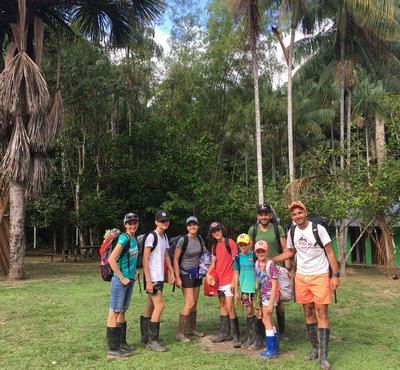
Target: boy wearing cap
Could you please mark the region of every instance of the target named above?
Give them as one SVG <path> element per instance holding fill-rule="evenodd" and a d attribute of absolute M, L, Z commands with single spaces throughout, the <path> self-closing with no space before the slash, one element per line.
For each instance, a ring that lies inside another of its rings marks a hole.
<path fill-rule="evenodd" d="M 272 217 L 272 210 L 270 205 L 266 203 L 263 203 L 258 205 L 256 209 L 257 213 L 257 226 L 255 231 L 255 226 L 250 226 L 248 233 L 254 244 L 258 241 L 263 240 L 267 242 L 269 247 L 268 255 L 269 259 L 274 257 L 286 250 L 286 236 L 283 228 L 279 225 L 273 225 L 271 221 Z M 276 316 L 278 325 L 279 335 L 281 339 L 288 340 L 285 330 L 285 317 L 284 302 L 279 300 L 276 309 Z M 263 339 L 259 335 L 264 332 L 263 328 L 259 327 L 258 332 L 259 333 L 254 344 L 249 348 L 258 350 L 262 344 Z M 280 263 L 290 271 L 290 259 L 288 259 Z M 279 240 L 282 250 L 279 246 L 277 239 L 277 233 L 279 236 Z"/>
<path fill-rule="evenodd" d="M 238 319 L 233 304 L 233 275 L 234 271 L 233 266 L 233 259 L 237 252 L 237 247 L 235 242 L 227 237 L 224 228 L 220 222 L 212 222 L 209 227 L 209 235 L 211 235 L 213 242 L 211 253 L 212 255 L 212 261 L 206 276 L 208 283 L 212 284 L 213 277 L 209 274 L 215 269 L 219 279 L 218 294 L 220 309 L 220 329 L 219 334 L 210 340 L 214 343 L 233 340 L 230 334 L 231 328 L 233 336 L 234 348 L 239 348 L 241 345 Z"/>
<path fill-rule="evenodd" d="M 160 320 L 161 315 L 164 309 L 164 304 L 162 294 L 164 283 L 164 262 L 166 262 L 169 273 L 169 283 L 173 284 L 175 280 L 172 266 L 169 255 L 166 251 L 169 247 L 168 239 L 165 233 L 169 226 L 170 221 L 170 217 L 168 212 L 164 210 L 158 210 L 155 214 L 155 233 L 149 233 L 144 241 L 143 262 L 143 270 L 145 277 L 146 292 L 149 294 L 147 304 L 145 308 L 144 315 L 141 317 L 142 341 L 146 341 L 144 330 L 148 325 L 148 337 L 147 348 L 159 352 L 164 352 L 168 349 L 159 342 Z M 153 250 L 155 236 L 158 239 Z"/>
<path fill-rule="evenodd" d="M 239 291 L 238 286 L 240 285 L 241 294 L 240 298 L 242 303 L 246 308 L 246 321 L 248 332 L 248 337 L 246 342 L 242 344 L 242 348 L 247 348 L 254 343 L 255 319 L 253 305 L 253 301 L 255 289 L 255 281 L 254 271 L 255 255 L 252 249 L 251 241 L 249 235 L 242 233 L 237 238 L 237 245 L 240 251 L 235 257 L 234 262 L 234 295 L 235 300 L 239 300 Z"/>
<path fill-rule="evenodd" d="M 261 303 L 261 309 L 256 311 L 256 315 L 258 316 L 262 315 L 262 320 L 265 328 L 266 350 L 262 351 L 259 356 L 267 358 L 276 357 L 278 354 L 278 337 L 275 330 L 272 316 L 276 302 L 278 287 L 277 279 L 278 275 L 278 270 L 274 262 L 267 257 L 268 253 L 268 245 L 266 241 L 258 241 L 255 245 L 254 249 L 258 259 L 257 260 L 254 267 L 254 273 L 256 277 L 256 290 L 259 291 Z"/>
<path fill-rule="evenodd" d="M 107 329 L 108 357 L 125 357 L 134 350 L 133 346 L 129 345 L 126 340 L 126 334 L 127 324 L 125 318 L 125 313 L 129 306 L 132 294 L 134 282 L 138 277 L 136 270 L 136 266 L 138 255 L 138 246 L 135 236 L 139 223 L 139 219 L 136 213 L 129 213 L 124 216 L 124 221 L 125 232 L 118 237 L 117 243 L 110 255 L 108 262 L 111 268 L 115 272 L 110 284 L 111 291 L 110 308 L 107 320 Z"/>
<path fill-rule="evenodd" d="M 340 276 L 338 270 L 338 265 L 328 232 L 323 226 L 316 224 L 318 235 L 324 248 L 320 248 L 313 231 L 313 223 L 307 219 L 307 209 L 301 201 L 295 201 L 288 206 L 292 220 L 296 223 L 292 237 L 291 232 L 288 233 L 288 250 L 273 259 L 277 262 L 292 257 L 296 252 L 297 268 L 295 275 L 295 291 L 297 303 L 303 304 L 306 324 L 312 346 L 311 352 L 305 356 L 305 360 L 313 360 L 319 358 L 321 369 L 332 369 L 327 358 L 328 354 L 329 330 L 328 306 L 332 303 L 331 293 L 340 285 Z M 329 266 L 332 270 L 332 278 L 329 277 Z"/>
<path fill-rule="evenodd" d="M 176 338 L 178 341 L 189 342 L 189 338 L 185 336 L 185 329 L 187 325 L 188 335 L 194 335 L 202 338 L 205 334 L 196 330 L 197 312 L 197 304 L 202 280 L 199 276 L 199 260 L 202 252 L 207 251 L 203 240 L 198 233 L 199 229 L 199 222 L 196 216 L 189 216 L 186 221 L 187 234 L 177 240 L 173 263 L 175 275 L 175 280 L 176 286 L 182 289 L 184 300 L 184 306 L 179 315 L 178 328 Z"/>

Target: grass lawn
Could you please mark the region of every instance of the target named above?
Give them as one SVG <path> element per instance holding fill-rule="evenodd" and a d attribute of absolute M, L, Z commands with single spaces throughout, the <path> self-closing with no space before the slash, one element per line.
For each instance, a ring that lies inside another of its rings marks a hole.
<path fill-rule="evenodd" d="M 185 345 L 174 340 L 178 313 L 182 305 L 182 296 L 179 290 L 172 294 L 170 285 L 165 288 L 165 299 L 166 307 L 162 317 L 161 337 L 170 350 L 165 353 L 154 353 L 139 345 L 139 317 L 142 313 L 147 297 L 140 294 L 136 286 L 127 318 L 128 324 L 128 341 L 136 346 L 134 354 L 125 359 L 106 359 L 105 323 L 109 305 L 109 283 L 101 281 L 96 262 L 78 262 L 74 263 L 48 262 L 46 258 L 35 257 L 26 259 L 30 280 L 13 282 L 0 277 L 0 369 L 183 369 L 254 369 L 258 368 L 279 369 L 319 369 L 318 361 L 307 362 L 302 359 L 310 348 L 303 319 L 302 306 L 290 302 L 286 306 L 287 329 L 290 341 L 281 343 L 282 354 L 277 358 L 269 360 L 256 358 L 256 354 L 246 350 L 234 350 L 231 343 L 215 346 L 208 345 L 208 337 L 202 340 L 196 339 Z M 335 369 L 400 369 L 400 281 L 389 280 L 377 271 L 350 270 L 338 293 L 338 303 L 332 305 L 330 310 L 331 332 L 329 358 Z M 208 334 L 217 333 L 219 318 L 217 299 L 201 296 L 198 309 L 198 328 Z M 239 309 L 238 315 L 243 329 L 245 313 Z"/>

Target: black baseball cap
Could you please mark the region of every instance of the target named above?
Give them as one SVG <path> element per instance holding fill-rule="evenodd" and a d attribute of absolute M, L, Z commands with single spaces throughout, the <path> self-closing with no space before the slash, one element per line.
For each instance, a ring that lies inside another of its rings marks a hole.
<path fill-rule="evenodd" d="M 155 221 L 157 221 L 170 220 L 171 218 L 168 211 L 164 210 L 157 210 L 155 214 Z"/>
<path fill-rule="evenodd" d="M 128 213 L 124 216 L 124 220 L 123 222 L 124 224 L 129 221 L 131 220 L 140 221 L 138 215 L 135 213 Z"/>
<path fill-rule="evenodd" d="M 257 208 L 257 213 L 272 213 L 271 207 L 270 205 L 266 203 L 262 203 L 262 204 L 257 205 L 256 210 Z"/>
<path fill-rule="evenodd" d="M 223 227 L 221 223 L 216 221 L 217 222 L 213 222 L 209 225 L 209 229 L 208 232 L 210 233 L 214 230 L 218 229 L 222 229 Z"/>

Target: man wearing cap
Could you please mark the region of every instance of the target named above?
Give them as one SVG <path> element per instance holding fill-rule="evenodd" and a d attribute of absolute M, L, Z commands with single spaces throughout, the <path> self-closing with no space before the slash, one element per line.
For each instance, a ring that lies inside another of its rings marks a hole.
<path fill-rule="evenodd" d="M 119 235 L 116 246 L 111 253 L 108 262 L 114 274 L 111 280 L 111 292 L 110 307 L 107 322 L 108 357 L 125 357 L 134 350 L 133 346 L 129 345 L 126 340 L 126 336 L 127 324 L 125 318 L 125 313 L 129 306 L 132 294 L 134 282 L 138 276 L 136 269 L 138 254 L 138 246 L 135 236 L 139 223 L 139 217 L 134 213 L 127 213 L 124 217 L 123 224 L 124 222 L 125 232 Z"/>
<path fill-rule="evenodd" d="M 340 276 L 338 270 L 338 265 L 328 232 L 322 225 L 314 224 L 307 219 L 307 209 L 301 201 L 295 201 L 288 206 L 292 220 L 295 222 L 294 231 L 288 233 L 288 250 L 272 260 L 281 261 L 291 257 L 296 253 L 297 268 L 295 275 L 295 291 L 297 303 L 303 304 L 306 324 L 312 346 L 311 352 L 305 356 L 305 360 L 313 360 L 319 358 L 321 369 L 332 369 L 327 358 L 328 354 L 329 330 L 328 306 L 332 303 L 332 293 L 340 284 Z M 316 230 L 324 248 L 319 245 L 313 231 L 313 225 Z M 329 268 L 332 268 L 332 279 L 329 275 Z"/>
<path fill-rule="evenodd" d="M 154 232 L 149 233 L 144 241 L 143 262 L 143 270 L 145 277 L 146 292 L 149 294 L 142 321 L 148 325 L 148 339 L 147 348 L 159 352 L 164 352 L 168 349 L 159 342 L 160 322 L 160 318 L 164 308 L 162 293 L 164 285 L 164 263 L 166 262 L 169 272 L 169 283 L 173 284 L 175 280 L 172 266 L 169 255 L 166 251 L 169 247 L 168 239 L 165 233 L 169 226 L 170 222 L 170 217 L 168 212 L 164 210 L 158 210 L 155 214 L 155 223 L 156 227 Z M 153 242 L 156 237 L 157 239 L 156 243 Z"/>
<path fill-rule="evenodd" d="M 286 250 L 286 237 L 283 229 L 279 224 L 274 225 L 271 221 L 272 217 L 272 213 L 271 206 L 265 202 L 256 206 L 257 216 L 257 224 L 250 227 L 248 233 L 253 242 L 253 246 L 257 241 L 265 240 L 269 245 L 268 258 L 272 258 L 277 255 Z M 280 339 L 288 340 L 285 330 L 285 317 L 284 302 L 279 300 L 276 309 L 276 313 L 279 335 Z M 257 332 L 256 339 L 252 346 L 248 349 L 255 350 L 260 349 L 263 344 L 264 330 L 262 322 L 259 320 L 257 323 Z M 285 263 L 279 263 L 290 271 L 290 258 L 283 262 Z M 277 235 L 279 235 L 279 240 L 282 250 L 278 244 Z"/>

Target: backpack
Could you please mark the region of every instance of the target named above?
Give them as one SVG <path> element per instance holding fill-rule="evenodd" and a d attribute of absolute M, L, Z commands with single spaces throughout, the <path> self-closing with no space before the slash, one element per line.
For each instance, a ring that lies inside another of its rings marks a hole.
<path fill-rule="evenodd" d="M 150 234 L 153 235 L 153 245 L 151 248 L 150 253 L 153 252 L 157 245 L 158 241 L 158 237 L 155 231 L 153 230 L 147 233 L 143 234 L 142 234 L 137 237 L 138 249 L 138 253 L 137 268 L 139 268 L 143 267 L 143 255 L 145 242 L 147 238 Z"/>
<path fill-rule="evenodd" d="M 279 230 L 278 225 L 279 227 L 279 218 L 273 213 L 272 212 L 270 222 L 272 225 L 273 226 L 276 239 L 278 247 L 278 251 L 280 255 L 283 251 L 283 249 L 281 243 Z M 259 223 L 258 221 L 253 227 L 252 240 L 255 243 L 256 240 L 257 230 Z"/>
<path fill-rule="evenodd" d="M 229 242 L 229 238 L 227 237 L 225 237 L 225 245 L 227 252 L 231 255 L 232 255 L 231 246 L 230 248 Z M 211 249 L 211 251 L 212 255 L 216 256 L 216 247 L 217 243 L 213 243 Z"/>
<path fill-rule="evenodd" d="M 181 253 L 179 259 L 179 267 L 181 264 L 182 258 L 186 251 L 188 246 L 189 240 L 189 238 L 187 234 L 183 234 L 185 235 L 180 235 L 173 237 L 169 240 L 169 248 L 168 252 L 172 263 L 173 264 L 174 255 L 176 250 L 177 242 L 182 238 L 184 239 L 183 244 L 181 248 Z M 202 254 L 204 242 L 202 237 L 200 236 L 202 235 L 196 234 L 197 238 L 200 243 L 201 247 L 199 254 L 200 257 L 201 252 Z"/>
<path fill-rule="evenodd" d="M 110 266 L 108 260 L 112 252 L 117 244 L 119 236 L 122 234 L 118 229 L 115 229 L 113 233 L 105 238 L 105 239 L 99 250 L 100 256 L 100 272 L 101 276 L 104 281 L 111 281 L 114 272 Z M 121 253 L 118 257 L 117 262 L 124 255 L 129 251 L 130 245 L 130 235 L 125 234 L 128 238 L 128 243 L 123 249 Z M 128 260 L 128 267 L 130 267 L 129 264 L 129 257 Z"/>
<path fill-rule="evenodd" d="M 238 272 L 240 275 L 240 260 L 239 253 L 237 253 L 234 257 L 234 261 L 235 261 L 238 267 Z M 251 252 L 253 253 L 253 257 L 254 265 L 257 260 L 258 259 L 254 251 L 253 250 Z"/>

